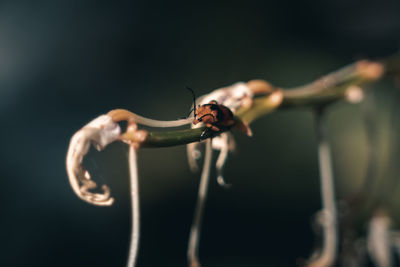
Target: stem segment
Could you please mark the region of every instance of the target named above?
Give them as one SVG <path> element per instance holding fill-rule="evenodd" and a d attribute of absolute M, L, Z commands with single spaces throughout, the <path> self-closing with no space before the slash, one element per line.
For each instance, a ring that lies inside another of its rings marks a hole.
<path fill-rule="evenodd" d="M 131 200 L 132 224 L 130 244 L 129 254 L 127 267 L 134 267 L 136 263 L 139 245 L 140 227 L 140 217 L 139 194 L 138 172 L 137 165 L 137 152 L 134 146 L 130 144 L 129 149 L 129 170 L 130 174 Z"/>
<path fill-rule="evenodd" d="M 316 112 L 316 125 L 317 135 L 318 151 L 320 171 L 322 208 L 321 215 L 323 231 L 323 242 L 321 251 L 318 258 L 310 260 L 309 267 L 328 267 L 333 265 L 335 261 L 337 250 L 337 227 L 336 208 L 333 176 L 331 155 L 330 146 L 327 140 L 327 132 L 325 123 L 326 121 L 324 115 L 322 112 Z"/>
<path fill-rule="evenodd" d="M 212 148 L 211 139 L 206 140 L 206 150 L 200 184 L 199 189 L 197 202 L 193 221 L 190 233 L 188 250 L 187 252 L 189 267 L 200 267 L 199 259 L 198 254 L 199 240 L 203 215 L 204 211 L 204 207 L 207 195 L 209 179 L 210 175 L 210 169 L 212 157 Z"/>

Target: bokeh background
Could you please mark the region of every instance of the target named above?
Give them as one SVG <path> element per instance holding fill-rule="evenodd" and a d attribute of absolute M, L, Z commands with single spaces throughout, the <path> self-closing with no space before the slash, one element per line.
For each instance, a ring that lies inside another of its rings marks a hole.
<path fill-rule="evenodd" d="M 260 78 L 282 87 L 298 86 L 363 57 L 374 58 L 391 54 L 398 50 L 400 38 L 400 2 L 396 0 L 373 1 L 347 0 L 309 1 L 261 1 L 0 1 L 0 58 L 1 174 L 0 266 L 124 266 L 127 258 L 130 226 L 129 203 L 129 183 L 127 171 L 127 148 L 121 144 L 113 144 L 101 153 L 91 152 L 85 163 L 95 180 L 109 185 L 116 200 L 112 207 L 104 208 L 92 206 L 78 199 L 73 193 L 68 183 L 64 163 L 69 140 L 73 133 L 93 118 L 115 108 L 125 108 L 150 118 L 170 120 L 185 116 L 192 103 L 185 86 L 191 86 L 200 95 L 238 81 Z M 254 137 L 250 139 L 235 133 L 238 150 L 228 159 L 224 178 L 234 186 L 229 190 L 224 190 L 212 179 L 201 238 L 200 255 L 204 266 L 293 266 L 310 255 L 316 243 L 311 225 L 313 217 L 320 207 L 317 155 L 312 114 L 307 109 L 276 112 L 253 124 Z M 187 240 L 195 203 L 199 176 L 190 172 L 187 164 L 185 146 L 145 150 L 139 152 L 142 229 L 138 266 L 185 266 Z M 341 103 L 331 108 L 327 121 L 332 143 L 338 198 L 345 198 L 359 187 L 365 174 L 367 141 L 360 106 Z M 386 117 L 400 100 L 392 82 L 385 80 L 372 88 L 379 97 L 376 121 L 382 154 L 382 165 L 389 163 L 387 151 L 393 138 L 393 124 Z"/>

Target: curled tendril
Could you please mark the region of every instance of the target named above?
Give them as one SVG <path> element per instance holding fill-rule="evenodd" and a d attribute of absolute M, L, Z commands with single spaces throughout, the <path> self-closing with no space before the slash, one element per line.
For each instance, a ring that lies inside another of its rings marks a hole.
<path fill-rule="evenodd" d="M 81 129 L 75 133 L 70 142 L 66 160 L 66 167 L 69 180 L 71 186 L 76 195 L 81 199 L 91 204 L 102 206 L 109 206 L 113 204 L 114 199 L 110 197 L 110 190 L 108 186 L 104 185 L 100 186 L 104 193 L 95 193 L 91 191 L 97 188 L 97 184 L 92 180 L 89 172 L 83 167 L 83 158 L 88 153 L 91 143 L 99 151 L 105 148 L 106 146 L 114 141 L 118 140 L 121 131 L 119 125 L 113 121 L 111 117 L 106 115 L 101 115 L 86 125 Z"/>
<path fill-rule="evenodd" d="M 137 130 L 137 123 L 154 127 L 176 127 L 191 123 L 192 119 L 187 119 L 171 121 L 159 121 L 146 118 L 138 115 L 126 110 L 120 109 L 110 111 L 107 115 L 102 115 L 92 121 L 75 133 L 70 142 L 66 160 L 66 167 L 69 180 L 71 186 L 76 195 L 83 200 L 89 203 L 100 206 L 108 206 L 112 205 L 114 200 L 110 195 L 110 190 L 108 186 L 101 185 L 102 193 L 96 193 L 91 190 L 97 189 L 97 185 L 91 178 L 91 174 L 83 167 L 83 159 L 92 145 L 99 151 L 103 149 L 109 144 L 117 140 L 121 140 L 133 146 L 137 149 L 141 143 L 147 136 L 147 132 L 143 130 Z M 121 129 L 117 122 L 125 120 L 130 122 L 126 133 L 121 136 Z"/>

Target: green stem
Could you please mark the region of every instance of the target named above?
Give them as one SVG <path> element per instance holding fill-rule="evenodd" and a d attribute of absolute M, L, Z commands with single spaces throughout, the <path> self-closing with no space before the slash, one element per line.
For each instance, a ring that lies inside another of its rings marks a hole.
<path fill-rule="evenodd" d="M 206 129 L 206 127 L 200 127 L 202 128 L 188 129 L 171 131 L 159 132 L 149 132 L 147 137 L 145 141 L 140 146 L 150 148 L 157 147 L 164 147 L 180 145 L 186 144 L 188 143 L 200 141 L 206 139 L 215 135 L 211 130 Z M 202 137 L 203 131 L 204 133 Z"/>

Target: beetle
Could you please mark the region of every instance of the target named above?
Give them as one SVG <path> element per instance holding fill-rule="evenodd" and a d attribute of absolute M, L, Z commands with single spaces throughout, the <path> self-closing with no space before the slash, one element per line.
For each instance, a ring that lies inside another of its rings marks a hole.
<path fill-rule="evenodd" d="M 221 129 L 226 129 L 234 125 L 233 113 L 229 108 L 221 104 L 214 100 L 213 100 L 206 104 L 197 107 L 194 111 L 194 117 L 193 124 L 195 125 L 201 122 L 203 122 L 207 127 L 216 132 L 223 130 Z"/>
<path fill-rule="evenodd" d="M 203 122 L 207 128 L 215 132 L 220 132 L 220 131 L 228 129 L 235 124 L 234 116 L 232 112 L 229 108 L 224 105 L 218 103 L 217 101 L 213 100 L 206 104 L 196 106 L 195 97 L 193 90 L 188 87 L 186 88 L 191 91 L 193 95 L 194 106 L 193 109 L 194 115 L 193 124 L 195 125 L 201 122 Z M 201 136 L 203 137 L 206 131 L 204 131 Z"/>

